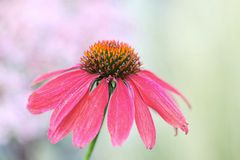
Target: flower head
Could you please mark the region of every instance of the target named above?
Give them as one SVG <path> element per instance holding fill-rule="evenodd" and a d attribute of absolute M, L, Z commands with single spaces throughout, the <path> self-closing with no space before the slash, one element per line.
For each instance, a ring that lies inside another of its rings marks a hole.
<path fill-rule="evenodd" d="M 103 41 L 97 43 L 92 46 L 90 46 L 90 49 L 85 52 L 85 57 L 84 55 L 81 59 L 81 69 L 85 70 L 90 73 L 97 74 L 98 74 L 102 77 L 107 77 L 111 76 L 115 78 L 124 78 L 131 74 L 133 74 L 139 72 L 141 64 L 139 60 L 138 54 L 127 44 L 114 41 Z"/>
<path fill-rule="evenodd" d="M 56 71 L 45 74 L 34 80 L 33 85 L 49 79 L 49 81 L 33 92 L 28 101 L 28 108 L 32 113 L 37 114 L 54 109 L 51 119 L 48 136 L 52 143 L 56 143 L 66 136 L 69 132 L 73 132 L 73 143 L 79 147 L 84 147 L 96 137 L 100 130 L 105 113 L 107 114 L 107 124 L 113 146 L 121 145 L 127 138 L 132 127 L 134 119 L 141 137 L 146 147 L 150 149 L 155 145 L 156 135 L 155 127 L 149 109 L 149 107 L 156 111 L 166 122 L 175 128 L 179 128 L 187 134 L 188 132 L 188 124 L 177 104 L 170 93 L 170 91 L 180 96 L 189 105 L 185 97 L 178 91 L 170 85 L 159 78 L 149 71 L 140 68 L 141 64 L 137 52 L 127 44 L 114 41 L 102 41 L 96 43 L 89 48 L 81 59 L 79 64 L 69 68 Z"/>

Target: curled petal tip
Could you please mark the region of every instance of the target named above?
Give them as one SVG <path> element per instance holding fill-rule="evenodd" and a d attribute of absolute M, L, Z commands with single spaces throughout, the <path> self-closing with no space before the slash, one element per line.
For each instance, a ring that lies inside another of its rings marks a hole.
<path fill-rule="evenodd" d="M 175 133 L 174 136 L 177 136 L 178 134 L 178 128 L 173 128 L 175 129 Z"/>
<path fill-rule="evenodd" d="M 192 110 L 192 106 L 188 100 L 186 98 L 184 101 L 187 105 L 187 107 L 191 110 Z"/>
<path fill-rule="evenodd" d="M 146 149 L 151 150 L 153 149 L 153 146 L 150 146 L 146 147 Z"/>
<path fill-rule="evenodd" d="M 186 136 L 187 135 L 189 131 L 188 126 L 188 124 L 186 124 L 182 126 L 181 129 L 181 130 L 185 132 Z"/>
<path fill-rule="evenodd" d="M 151 150 L 154 148 L 155 144 L 155 141 L 154 143 L 150 143 L 146 145 L 145 143 L 146 149 Z"/>
<path fill-rule="evenodd" d="M 178 93 L 178 94 L 182 99 L 190 110 L 192 109 L 192 106 L 186 97 L 179 92 Z"/>

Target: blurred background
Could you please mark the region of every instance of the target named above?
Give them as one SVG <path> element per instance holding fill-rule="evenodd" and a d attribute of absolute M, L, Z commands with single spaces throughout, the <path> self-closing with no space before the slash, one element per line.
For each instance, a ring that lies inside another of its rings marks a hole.
<path fill-rule="evenodd" d="M 153 113 L 153 117 L 157 128 L 157 142 L 153 151 L 146 150 L 134 126 L 126 143 L 121 147 L 112 147 L 105 123 L 102 130 L 92 158 L 94 160 L 175 160 L 181 159 L 188 160 L 240 160 L 240 154 L 240 100 L 240 72 L 240 9 L 240 1 L 236 0 L 152 0 L 148 1 L 138 0 L 50 0 L 0 0 L 0 160 L 81 160 L 86 150 L 72 147 L 70 135 L 56 145 L 51 145 L 47 138 L 47 130 L 50 113 L 37 116 L 31 115 L 26 109 L 27 99 L 32 90 L 30 84 L 34 77 L 45 72 L 70 66 L 77 63 L 84 50 L 91 44 L 98 40 L 113 39 L 127 42 L 139 52 L 144 68 L 151 70 L 163 79 L 172 84 L 188 97 L 193 107 L 191 111 L 187 109 L 186 105 L 178 98 L 180 105 L 190 124 L 190 131 L 187 136 L 181 133 L 175 138 L 174 130 L 161 119 L 157 114 Z"/>

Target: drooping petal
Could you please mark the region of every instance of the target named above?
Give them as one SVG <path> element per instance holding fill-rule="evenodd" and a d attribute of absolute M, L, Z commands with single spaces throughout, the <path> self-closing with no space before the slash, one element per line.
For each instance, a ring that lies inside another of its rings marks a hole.
<path fill-rule="evenodd" d="M 98 75 L 90 74 L 88 72 L 88 75 L 79 80 L 71 89 L 69 89 L 59 102 L 53 113 L 51 117 L 50 124 L 50 129 L 54 130 L 64 118 L 67 114 L 69 114 L 74 107 L 75 107 L 90 88 L 91 85 L 97 76 Z"/>
<path fill-rule="evenodd" d="M 121 79 L 118 79 L 116 83 L 116 87 L 113 93 L 109 103 L 107 121 L 108 128 L 111 138 L 112 143 L 114 146 L 121 145 L 127 138 L 131 129 L 133 123 L 134 115 L 134 103 L 129 90 L 128 88 Z"/>
<path fill-rule="evenodd" d="M 191 104 L 189 102 L 186 97 L 175 88 L 163 80 L 161 79 L 151 72 L 146 70 L 143 70 L 138 73 L 138 74 L 146 76 L 156 82 L 163 87 L 172 92 L 176 94 L 182 98 L 185 103 L 186 103 L 189 108 L 191 108 Z"/>
<path fill-rule="evenodd" d="M 166 92 L 164 88 L 162 88 L 159 84 L 152 80 L 147 77 L 145 77 L 142 75 L 136 75 L 138 74 L 129 76 L 130 80 L 134 83 L 145 103 L 149 106 L 156 110 L 163 119 L 171 125 L 176 128 L 180 128 L 182 130 L 187 134 L 188 132 L 188 125 L 185 118 L 175 102 L 170 95 Z"/>
<path fill-rule="evenodd" d="M 154 147 L 156 140 L 156 132 L 153 120 L 151 114 L 147 105 L 143 102 L 142 98 L 132 82 L 128 81 L 134 93 L 135 112 L 135 121 L 140 135 L 147 149 L 151 149 Z"/>
<path fill-rule="evenodd" d="M 109 95 L 108 90 L 108 84 L 106 80 L 105 79 L 100 82 L 100 83 L 89 95 L 86 101 L 86 102 L 81 108 L 79 112 L 79 115 L 74 126 L 73 135 L 73 143 L 78 147 L 82 148 L 88 144 L 89 142 L 93 140 L 98 133 L 101 127 L 105 109 L 107 104 Z"/>
<path fill-rule="evenodd" d="M 74 124 L 76 120 L 79 115 L 81 107 L 85 104 L 86 101 L 89 94 L 89 90 L 84 96 L 73 110 L 64 118 L 56 128 L 56 129 L 49 128 L 48 133 L 48 137 L 51 142 L 51 143 L 55 144 L 56 143 L 65 137 L 73 128 Z"/>
<path fill-rule="evenodd" d="M 49 72 L 40 76 L 33 80 L 32 85 L 33 86 L 41 82 L 53 77 L 63 73 L 69 71 L 79 68 L 79 65 L 78 65 L 68 68 L 55 71 Z"/>
<path fill-rule="evenodd" d="M 31 94 L 28 100 L 28 110 L 34 114 L 38 114 L 52 109 L 56 107 L 60 99 L 61 101 L 64 95 L 65 97 L 66 92 L 72 88 L 76 83 L 78 81 L 85 77 L 88 73 L 82 70 L 76 70 L 78 71 L 74 71 L 66 73 L 48 82 L 39 88 Z"/>

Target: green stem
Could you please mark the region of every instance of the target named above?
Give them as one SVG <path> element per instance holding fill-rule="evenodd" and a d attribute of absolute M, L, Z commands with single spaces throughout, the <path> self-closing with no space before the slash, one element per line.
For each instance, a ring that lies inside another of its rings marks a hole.
<path fill-rule="evenodd" d="M 90 160 L 90 158 L 92 154 L 97 141 L 99 134 L 98 134 L 90 144 L 87 151 L 85 156 L 84 159 L 85 160 Z"/>

